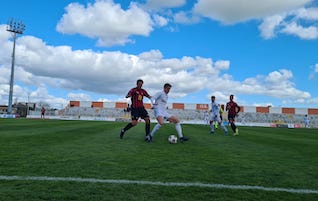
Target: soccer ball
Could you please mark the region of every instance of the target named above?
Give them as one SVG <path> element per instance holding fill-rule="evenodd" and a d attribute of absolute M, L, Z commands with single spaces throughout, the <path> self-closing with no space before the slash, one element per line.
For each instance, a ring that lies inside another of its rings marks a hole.
<path fill-rule="evenodd" d="M 178 140 L 178 138 L 174 135 L 170 135 L 168 138 L 169 143 L 174 144 L 176 144 Z"/>

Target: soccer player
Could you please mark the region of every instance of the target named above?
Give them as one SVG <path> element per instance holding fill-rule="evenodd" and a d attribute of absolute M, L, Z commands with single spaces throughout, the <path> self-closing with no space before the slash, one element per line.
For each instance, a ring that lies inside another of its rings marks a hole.
<path fill-rule="evenodd" d="M 46 110 L 43 106 L 41 109 L 41 119 L 44 119 L 45 118 L 45 114 Z"/>
<path fill-rule="evenodd" d="M 143 80 L 139 79 L 138 79 L 136 83 L 137 87 L 130 89 L 131 90 L 127 93 L 126 98 L 132 97 L 131 98 L 131 117 L 132 121 L 125 126 L 120 132 L 120 139 L 123 139 L 123 137 L 126 131 L 133 127 L 137 125 L 139 117 L 140 118 L 142 118 L 146 122 L 145 127 L 146 136 L 148 136 L 150 132 L 150 119 L 147 110 L 144 108 L 143 99 L 144 96 L 150 99 L 151 99 L 151 97 L 148 93 L 147 91 L 142 88 L 143 82 Z"/>
<path fill-rule="evenodd" d="M 235 123 L 235 118 L 240 111 L 240 107 L 237 103 L 233 101 L 234 97 L 234 95 L 230 95 L 230 98 L 229 96 L 230 101 L 228 103 L 227 101 L 226 107 L 226 111 L 228 111 L 228 118 L 229 124 L 231 127 L 234 133 L 233 135 L 238 135 L 238 129 L 235 124 L 234 121 Z"/>
<path fill-rule="evenodd" d="M 163 85 L 163 91 L 156 93 L 152 98 L 153 107 L 154 111 L 154 114 L 158 122 L 154 127 L 151 132 L 149 137 L 147 140 L 148 142 L 152 142 L 152 139 L 156 131 L 158 131 L 162 125 L 163 125 L 165 120 L 168 120 L 170 122 L 175 124 L 175 128 L 181 142 L 188 141 L 188 138 L 184 137 L 182 131 L 181 125 L 179 120 L 177 117 L 170 114 L 166 111 L 167 106 L 166 105 L 168 101 L 168 94 L 171 88 L 171 84 L 167 83 Z"/>
<path fill-rule="evenodd" d="M 305 127 L 308 128 L 310 127 L 310 121 L 308 115 L 306 114 L 304 118 Z"/>
<path fill-rule="evenodd" d="M 221 119 L 220 114 L 220 106 L 215 100 L 215 96 L 211 96 L 211 111 L 210 128 L 210 133 L 213 134 L 214 134 L 214 130 L 215 126 L 214 124 L 215 122 L 221 126 L 224 131 L 225 135 L 229 134 L 227 129 L 224 125 Z"/>

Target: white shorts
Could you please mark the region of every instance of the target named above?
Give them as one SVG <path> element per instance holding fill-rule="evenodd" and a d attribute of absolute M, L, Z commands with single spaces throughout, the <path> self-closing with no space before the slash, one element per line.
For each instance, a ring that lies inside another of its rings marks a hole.
<path fill-rule="evenodd" d="M 211 119 L 209 120 L 214 121 L 221 122 L 220 114 L 218 113 L 214 114 L 212 114 L 211 117 Z"/>
<path fill-rule="evenodd" d="M 172 115 L 167 112 L 166 110 L 154 109 L 154 115 L 157 119 L 160 115 L 161 116 L 165 119 L 167 119 L 171 117 Z"/>

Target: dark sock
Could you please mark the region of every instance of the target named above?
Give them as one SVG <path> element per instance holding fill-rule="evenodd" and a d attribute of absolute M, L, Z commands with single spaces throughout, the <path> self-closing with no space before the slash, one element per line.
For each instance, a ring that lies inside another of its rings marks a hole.
<path fill-rule="evenodd" d="M 124 131 L 125 132 L 131 128 L 133 127 L 132 123 L 127 124 L 123 129 Z"/>
<path fill-rule="evenodd" d="M 146 136 L 150 134 L 150 124 L 147 124 L 147 122 L 145 126 Z"/>
<path fill-rule="evenodd" d="M 233 123 L 231 123 L 231 127 L 234 133 L 235 131 L 236 133 L 236 125 Z"/>

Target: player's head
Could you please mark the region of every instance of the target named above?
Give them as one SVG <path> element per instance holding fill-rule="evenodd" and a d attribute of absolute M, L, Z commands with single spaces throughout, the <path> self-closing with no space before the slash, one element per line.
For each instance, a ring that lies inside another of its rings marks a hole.
<path fill-rule="evenodd" d="M 164 89 L 165 93 L 167 93 L 168 94 L 172 86 L 170 85 L 172 84 L 166 83 L 164 85 Z"/>
<path fill-rule="evenodd" d="M 164 88 L 168 88 L 167 87 L 171 88 L 172 87 L 171 84 L 167 83 L 165 83 L 164 86 Z"/>
<path fill-rule="evenodd" d="M 143 84 L 143 80 L 142 79 L 138 79 L 136 83 L 137 87 L 141 88 Z"/>
<path fill-rule="evenodd" d="M 230 100 L 233 100 L 234 99 L 234 95 L 232 93 L 230 96 Z"/>
<path fill-rule="evenodd" d="M 215 96 L 211 96 L 212 103 L 213 102 L 215 101 Z"/>

